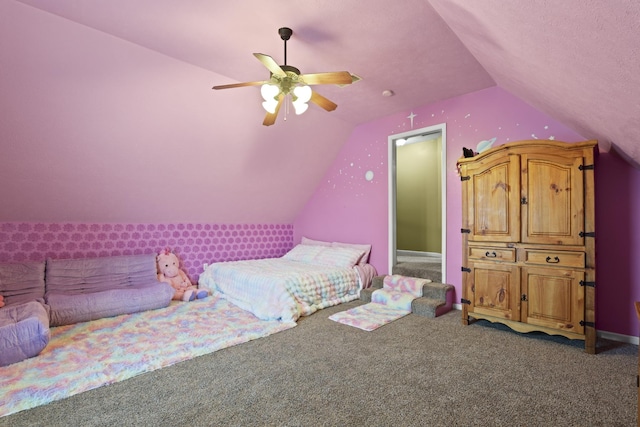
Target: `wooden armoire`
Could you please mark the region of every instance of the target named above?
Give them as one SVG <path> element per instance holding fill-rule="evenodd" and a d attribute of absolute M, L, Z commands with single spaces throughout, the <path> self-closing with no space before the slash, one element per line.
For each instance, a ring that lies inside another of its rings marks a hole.
<path fill-rule="evenodd" d="M 595 280 L 594 158 L 597 141 L 570 143 L 542 140 L 511 142 L 468 158 L 461 158 L 458 162 L 462 184 L 463 285 L 461 302 L 463 324 L 468 325 L 472 319 L 482 319 L 505 324 L 519 332 L 539 331 L 585 341 L 585 352 L 596 353 L 595 304 Z"/>

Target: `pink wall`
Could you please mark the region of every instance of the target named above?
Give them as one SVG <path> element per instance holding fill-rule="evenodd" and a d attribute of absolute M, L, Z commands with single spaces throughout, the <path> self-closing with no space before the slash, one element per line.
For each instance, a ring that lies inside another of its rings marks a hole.
<path fill-rule="evenodd" d="M 294 222 L 294 242 L 304 236 L 320 239 L 372 244 L 371 261 L 380 273 L 388 273 L 388 136 L 411 130 L 409 110 L 359 126 L 353 132 L 317 190 Z M 480 141 L 496 138 L 494 147 L 509 142 L 527 139 L 553 139 L 559 141 L 574 142 L 584 140 L 581 136 L 498 87 L 495 87 L 413 109 L 415 129 L 446 123 L 447 141 L 447 282 L 455 286 L 458 300 L 461 288 L 461 201 L 460 182 L 455 166 L 463 147 L 475 148 Z M 598 166 L 597 221 L 598 276 L 599 286 L 597 292 L 598 316 L 598 329 L 622 334 L 637 335 L 638 329 L 631 301 L 640 298 L 640 274 L 630 271 L 631 259 L 640 259 L 640 227 L 631 223 L 631 218 L 640 218 L 640 208 L 637 195 L 633 196 L 631 188 L 640 188 L 640 173 L 613 155 L 601 154 Z M 364 178 L 367 171 L 375 173 L 371 182 Z M 620 250 L 627 250 L 624 256 L 616 257 Z M 626 199 L 621 203 L 614 203 L 620 196 Z M 609 208 L 622 205 L 621 212 Z M 615 264 L 604 265 L 614 258 Z"/>
<path fill-rule="evenodd" d="M 0 262 L 7 262 L 31 260 L 37 261 L 44 260 L 49 257 L 59 259 L 111 256 L 135 254 L 157 253 L 168 246 L 181 258 L 182 266 L 193 282 L 197 282 L 203 263 L 283 256 L 293 245 L 293 226 L 288 224 L 220 224 L 198 223 L 164 223 L 144 224 L 122 223 L 19 223 L 7 222 L 0 224 Z"/>

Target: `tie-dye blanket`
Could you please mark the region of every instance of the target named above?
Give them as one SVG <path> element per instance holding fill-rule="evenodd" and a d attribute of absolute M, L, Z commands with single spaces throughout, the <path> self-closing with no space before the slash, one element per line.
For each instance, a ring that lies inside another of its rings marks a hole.
<path fill-rule="evenodd" d="M 424 285 L 432 280 L 409 277 L 400 275 L 388 275 L 383 278 L 383 288 L 392 291 L 406 293 L 413 295 L 415 297 L 421 297 L 422 295 Z"/>
<path fill-rule="evenodd" d="M 383 278 L 383 288 L 372 292 L 370 303 L 331 315 L 328 319 L 367 331 L 372 331 L 391 322 L 408 315 L 412 310 L 411 305 L 414 299 L 422 296 L 422 287 L 431 280 L 406 277 L 397 275 L 393 275 Z"/>
<path fill-rule="evenodd" d="M 174 302 L 166 308 L 71 325 L 52 328 L 50 342 L 39 356 L 0 368 L 0 417 L 61 399 L 72 395 L 177 363 L 188 359 L 252 340 L 294 327 L 296 323 L 290 322 L 264 321 L 216 296 L 211 296 L 205 299 L 188 303 Z"/>
<path fill-rule="evenodd" d="M 282 258 L 271 258 L 254 260 L 216 263 L 209 266 L 199 279 L 200 286 L 210 289 L 214 293 L 220 292 L 224 298 L 236 305 L 252 313 L 261 319 L 270 320 L 295 321 L 301 316 L 307 316 L 320 309 L 357 299 L 359 295 L 359 287 L 357 274 L 353 268 L 330 267 L 289 260 Z"/>

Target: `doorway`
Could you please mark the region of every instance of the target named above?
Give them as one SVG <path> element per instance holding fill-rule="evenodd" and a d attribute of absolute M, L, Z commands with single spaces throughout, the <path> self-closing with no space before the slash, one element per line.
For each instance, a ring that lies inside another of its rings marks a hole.
<path fill-rule="evenodd" d="M 389 178 L 389 273 L 393 272 L 399 261 L 417 262 L 439 268 L 440 282 L 446 283 L 446 123 L 427 127 L 389 136 L 388 140 Z"/>

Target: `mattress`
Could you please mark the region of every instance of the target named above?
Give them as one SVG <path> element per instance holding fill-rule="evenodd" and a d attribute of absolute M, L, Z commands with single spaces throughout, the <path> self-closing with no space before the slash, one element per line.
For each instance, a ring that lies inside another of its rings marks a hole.
<path fill-rule="evenodd" d="M 357 273 L 353 267 L 331 267 L 281 258 L 264 259 L 226 262 L 211 264 L 200 277 L 199 286 L 208 289 L 213 293 L 218 293 L 230 302 L 264 320 L 296 321 L 300 316 L 307 316 L 320 309 L 358 299 L 360 287 Z"/>

